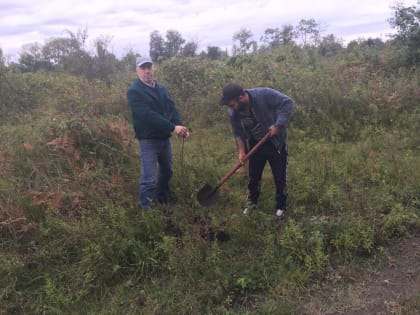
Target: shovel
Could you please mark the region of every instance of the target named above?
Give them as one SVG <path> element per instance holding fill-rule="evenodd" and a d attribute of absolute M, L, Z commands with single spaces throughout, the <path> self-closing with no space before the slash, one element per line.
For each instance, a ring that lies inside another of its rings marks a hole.
<path fill-rule="evenodd" d="M 232 176 L 242 165 L 239 161 L 224 177 L 219 180 L 213 189 L 207 182 L 197 194 L 197 198 L 200 204 L 205 207 L 213 205 L 216 201 L 218 196 L 218 190 L 224 182 Z M 248 159 L 263 143 L 267 141 L 270 137 L 271 132 L 269 131 L 244 157 L 244 161 L 248 160 Z"/>

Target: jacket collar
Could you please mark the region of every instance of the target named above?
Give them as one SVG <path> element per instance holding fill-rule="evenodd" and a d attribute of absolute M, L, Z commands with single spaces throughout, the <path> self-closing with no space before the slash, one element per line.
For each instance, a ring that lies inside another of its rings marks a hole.
<path fill-rule="evenodd" d="M 154 88 L 156 87 L 156 82 L 154 81 L 150 84 L 149 84 L 145 82 L 140 78 L 139 77 L 140 82 L 149 87 Z"/>

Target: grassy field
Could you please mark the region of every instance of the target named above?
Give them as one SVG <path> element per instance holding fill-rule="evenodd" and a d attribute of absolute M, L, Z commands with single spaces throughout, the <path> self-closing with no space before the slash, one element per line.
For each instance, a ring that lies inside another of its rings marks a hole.
<path fill-rule="evenodd" d="M 119 76 L 111 85 L 62 73 L 3 73 L 0 87 L 4 96 L 1 109 L 0 144 L 0 314 L 304 314 L 365 313 L 377 306 L 392 314 L 414 314 L 419 305 L 418 231 L 420 227 L 419 116 L 420 95 L 418 70 L 394 69 L 384 61 L 372 63 L 352 54 L 331 58 L 315 56 L 309 51 L 288 49 L 229 61 L 193 59 L 175 59 L 164 62 L 157 69 L 157 79 L 168 86 L 192 131 L 191 138 L 185 143 L 173 136 L 175 174 L 170 184 L 176 200 L 168 207 L 156 206 L 147 214 L 137 208 L 137 186 L 140 169 L 138 146 L 133 134 L 125 94 L 128 85 L 134 77 L 132 73 Z M 271 86 L 291 96 L 296 103 L 289 131 L 289 208 L 286 221 L 277 221 L 274 216 L 274 188 L 268 167 L 264 174 L 262 195 L 258 211 L 249 216 L 243 216 L 240 211 L 246 196 L 246 172 L 243 168 L 221 187 L 219 199 L 215 206 L 204 209 L 197 201 L 196 194 L 205 183 L 213 185 L 236 163 L 236 149 L 224 108 L 216 105 L 221 87 L 228 81 L 237 81 L 246 87 Z M 400 278 L 408 283 L 382 300 L 376 295 L 376 304 L 368 303 L 370 288 L 365 283 L 390 286 Z M 409 278 L 368 277 L 367 271 L 382 275 L 391 270 L 407 270 Z"/>

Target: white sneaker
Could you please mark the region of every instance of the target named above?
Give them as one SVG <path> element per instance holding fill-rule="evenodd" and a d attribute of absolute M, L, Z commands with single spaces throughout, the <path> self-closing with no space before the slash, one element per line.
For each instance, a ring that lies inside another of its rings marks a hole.
<path fill-rule="evenodd" d="M 277 218 L 281 219 L 283 218 L 285 214 L 285 210 L 279 209 L 277 209 L 275 214 Z"/>
<path fill-rule="evenodd" d="M 242 209 L 242 213 L 245 215 L 247 215 L 251 213 L 252 211 L 256 209 L 256 205 L 254 204 L 249 204 L 247 205 Z"/>

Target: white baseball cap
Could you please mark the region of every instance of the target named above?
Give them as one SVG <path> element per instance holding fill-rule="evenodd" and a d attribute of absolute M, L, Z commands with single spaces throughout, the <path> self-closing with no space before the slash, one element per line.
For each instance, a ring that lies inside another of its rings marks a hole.
<path fill-rule="evenodd" d="M 136 67 L 140 67 L 145 64 L 148 63 L 153 64 L 153 63 L 152 59 L 148 56 L 143 56 L 145 57 L 137 57 L 136 60 Z"/>

